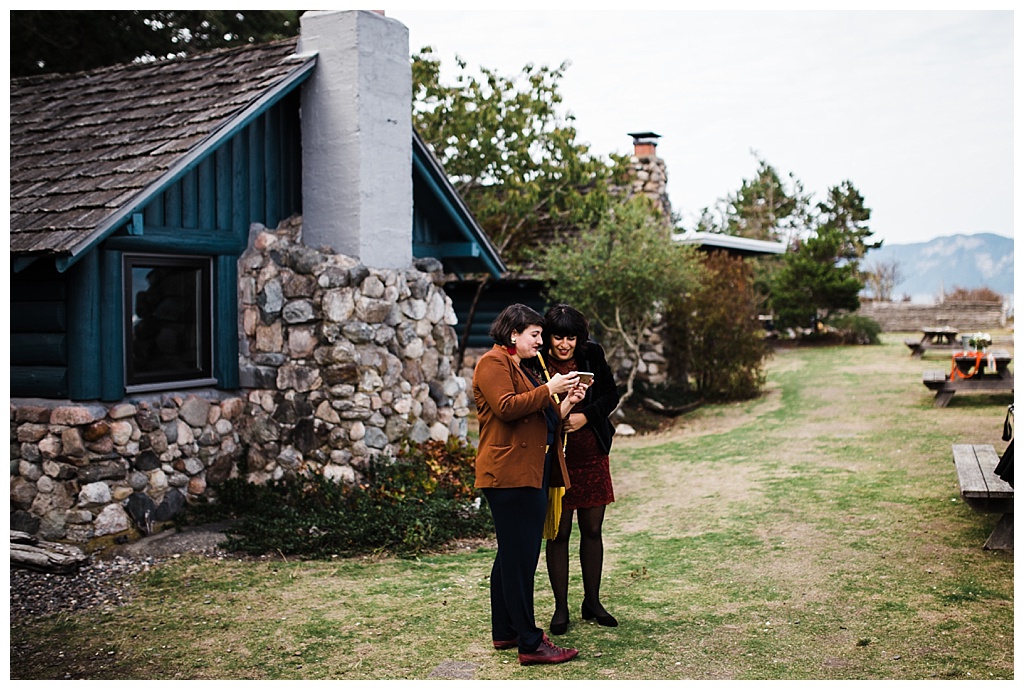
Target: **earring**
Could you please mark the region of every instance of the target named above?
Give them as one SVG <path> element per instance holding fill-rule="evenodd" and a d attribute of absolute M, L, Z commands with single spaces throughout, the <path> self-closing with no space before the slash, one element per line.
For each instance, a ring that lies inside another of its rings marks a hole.
<path fill-rule="evenodd" d="M 509 355 L 515 355 L 517 351 L 515 344 L 515 339 L 510 339 L 511 345 L 505 348 Z"/>

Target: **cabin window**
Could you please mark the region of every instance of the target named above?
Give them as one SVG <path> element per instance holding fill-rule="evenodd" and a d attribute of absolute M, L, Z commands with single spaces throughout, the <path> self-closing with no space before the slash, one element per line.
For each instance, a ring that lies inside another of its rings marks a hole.
<path fill-rule="evenodd" d="M 124 294 L 125 380 L 128 392 L 175 387 L 183 385 L 209 385 L 215 383 L 212 374 L 212 260 L 207 257 L 126 255 L 124 259 Z"/>

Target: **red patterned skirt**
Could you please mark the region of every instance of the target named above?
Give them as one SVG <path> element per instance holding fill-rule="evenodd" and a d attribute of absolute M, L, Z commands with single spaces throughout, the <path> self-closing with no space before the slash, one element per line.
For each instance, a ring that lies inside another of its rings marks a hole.
<path fill-rule="evenodd" d="M 609 456 L 603 453 L 593 432 L 587 426 L 569 435 L 565 454 L 570 483 L 570 487 L 564 495 L 562 504 L 563 510 L 572 510 L 602 506 L 615 501 L 609 466 Z"/>
<path fill-rule="evenodd" d="M 587 425 L 577 431 L 569 434 L 565 454 L 566 463 L 569 475 L 570 485 L 563 498 L 562 505 L 564 511 L 603 506 L 614 502 L 614 495 L 609 466 L 609 456 L 603 452 L 593 432 Z M 576 370 L 576 363 L 574 359 L 563 362 L 556 360 L 552 357 L 548 361 L 553 373 L 558 372 L 564 374 Z M 579 404 L 571 412 L 579 412 Z"/>

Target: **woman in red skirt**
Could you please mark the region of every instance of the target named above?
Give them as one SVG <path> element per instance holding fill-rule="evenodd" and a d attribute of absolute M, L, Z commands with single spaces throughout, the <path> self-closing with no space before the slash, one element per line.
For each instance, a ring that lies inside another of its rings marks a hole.
<path fill-rule="evenodd" d="M 594 373 L 594 379 L 584 398 L 572 408 L 563 428 L 568 433 L 565 456 L 570 482 L 562 501 L 562 511 L 557 536 L 546 544 L 547 569 L 554 596 L 555 608 L 549 631 L 556 635 L 565 633 L 569 625 L 568 590 L 569 568 L 569 543 L 575 511 L 580 533 L 580 560 L 584 592 L 580 615 L 586 620 L 595 619 L 601 626 L 618 626 L 617 620 L 607 612 L 600 600 L 603 554 L 602 527 L 606 506 L 615 500 L 609 467 L 609 456 L 614 429 L 608 418 L 619 403 L 619 395 L 603 349 L 595 342 L 589 340 L 589 324 L 581 312 L 565 304 L 557 304 L 546 312 L 543 330 L 545 345 L 543 360 L 549 376 L 577 371 Z"/>

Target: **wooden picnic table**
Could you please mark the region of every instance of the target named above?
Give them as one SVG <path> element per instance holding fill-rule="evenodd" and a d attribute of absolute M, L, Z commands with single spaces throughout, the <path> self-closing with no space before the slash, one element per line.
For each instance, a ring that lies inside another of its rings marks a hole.
<path fill-rule="evenodd" d="M 1001 514 L 1000 520 L 986 542 L 984 548 L 1013 551 L 1014 542 L 1013 521 L 1013 486 L 1002 480 L 994 471 L 1000 459 L 992 445 L 953 444 L 952 449 L 962 497 L 969 507 L 979 513 Z"/>
<path fill-rule="evenodd" d="M 955 352 L 951 358 L 951 365 L 949 371 L 937 370 L 924 371 L 922 384 L 936 392 L 935 407 L 945 407 L 956 392 L 1013 392 L 1013 374 L 1009 367 L 1013 357 L 1007 350 L 990 350 L 979 357 L 977 353 Z"/>
<path fill-rule="evenodd" d="M 918 340 L 908 339 L 904 341 L 911 351 L 911 357 L 922 358 L 926 350 L 933 349 L 951 352 L 961 347 L 957 340 L 958 330 L 952 327 L 921 327 L 922 337 Z"/>

